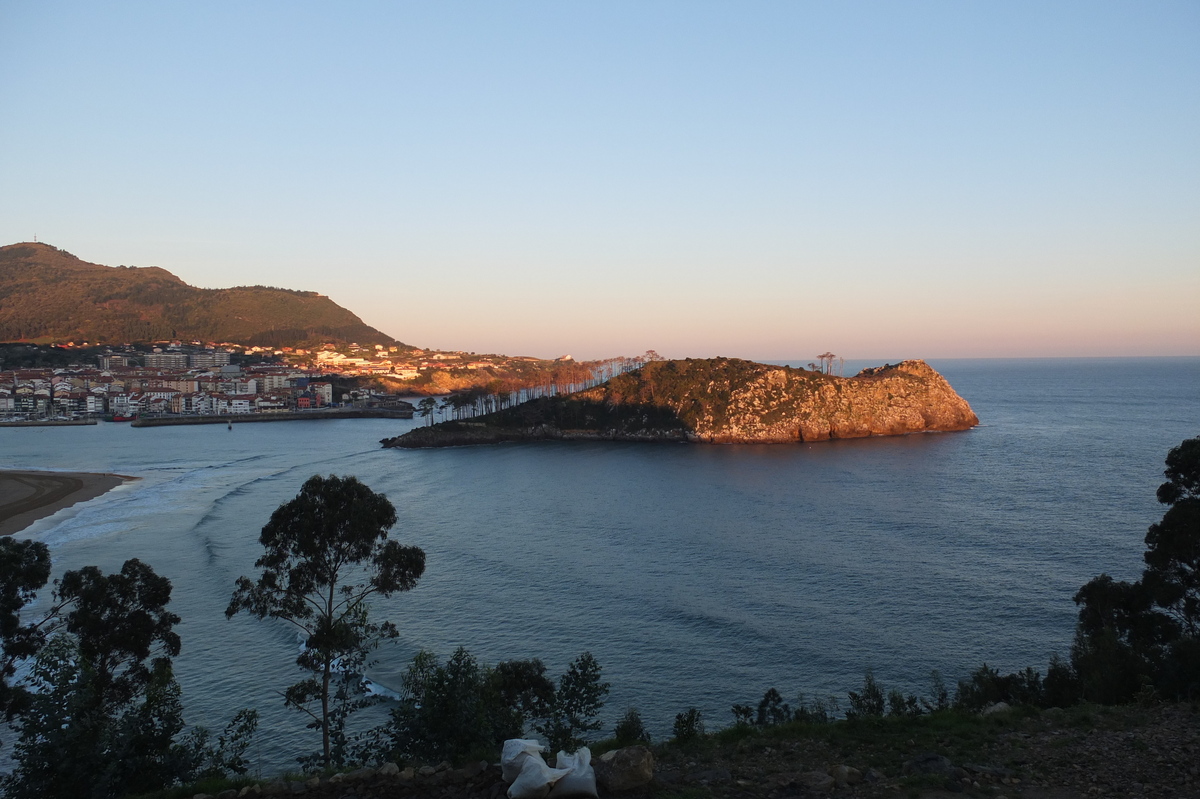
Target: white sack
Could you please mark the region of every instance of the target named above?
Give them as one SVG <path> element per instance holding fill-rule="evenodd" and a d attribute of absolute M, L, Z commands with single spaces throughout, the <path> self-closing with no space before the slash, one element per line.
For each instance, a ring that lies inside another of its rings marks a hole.
<path fill-rule="evenodd" d="M 525 739 L 509 739 L 503 743 L 501 759 L 502 777 L 505 782 L 510 784 L 514 782 L 520 774 L 524 761 L 531 756 L 535 757 L 545 765 L 540 755 L 545 749 L 537 740 Z"/>
<path fill-rule="evenodd" d="M 590 762 L 591 754 L 587 747 L 582 747 L 572 755 L 562 751 L 557 753 L 556 768 L 568 771 L 553 786 L 549 795 L 551 799 L 566 799 L 566 797 L 588 797 L 598 799 L 598 795 L 595 772 Z"/>
<path fill-rule="evenodd" d="M 520 773 L 510 786 L 507 793 L 509 799 L 544 799 L 549 793 L 555 782 L 569 773 L 566 769 L 551 769 L 537 753 L 526 753 L 521 764 Z"/>

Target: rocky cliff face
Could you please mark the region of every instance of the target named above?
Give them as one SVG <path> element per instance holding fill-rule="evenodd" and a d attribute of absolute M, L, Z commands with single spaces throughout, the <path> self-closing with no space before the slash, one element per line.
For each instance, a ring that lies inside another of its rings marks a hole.
<path fill-rule="evenodd" d="M 385 446 L 422 447 L 548 439 L 586 439 L 687 441 L 717 443 L 779 443 L 967 429 L 979 423 L 970 407 L 935 370 L 919 359 L 868 369 L 850 378 L 729 358 L 652 362 L 639 370 L 616 377 L 601 386 L 568 396 L 545 399 L 466 422 L 443 423 L 383 441 Z"/>
<path fill-rule="evenodd" d="M 633 398 L 671 406 L 695 440 L 710 442 L 792 442 L 967 429 L 979 423 L 971 408 L 935 370 L 919 359 L 868 369 L 849 379 L 798 369 L 772 366 L 733 359 L 704 360 L 654 363 L 593 390 L 599 402 L 626 402 Z"/>

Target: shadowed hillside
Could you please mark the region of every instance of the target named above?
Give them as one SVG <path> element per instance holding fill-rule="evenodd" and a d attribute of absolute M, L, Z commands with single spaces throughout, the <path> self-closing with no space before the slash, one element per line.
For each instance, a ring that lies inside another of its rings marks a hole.
<path fill-rule="evenodd" d="M 395 345 L 394 339 L 363 323 L 357 316 L 318 293 L 257 286 L 216 289 L 193 288 L 163 268 L 153 267 L 111 267 L 85 262 L 64 251 L 42 243 L 23 243 L 0 247 L 0 341 L 69 340 L 108 343 L 139 342 L 175 339 L 226 342 L 268 347 L 332 341 Z"/>

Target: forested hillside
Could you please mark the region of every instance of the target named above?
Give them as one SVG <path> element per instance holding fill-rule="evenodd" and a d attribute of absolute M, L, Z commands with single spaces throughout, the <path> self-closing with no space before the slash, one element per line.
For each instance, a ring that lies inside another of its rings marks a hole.
<path fill-rule="evenodd" d="M 108 343 L 139 342 L 174 339 L 225 342 L 265 346 L 280 346 L 322 342 L 357 342 L 361 344 L 397 344 L 392 338 L 362 322 L 356 315 L 317 293 L 259 286 L 207 290 L 190 286 L 166 270 L 158 267 L 110 267 L 82 261 L 69 253 L 42 243 L 22 243 L 0 247 L 0 341 L 69 340 Z"/>

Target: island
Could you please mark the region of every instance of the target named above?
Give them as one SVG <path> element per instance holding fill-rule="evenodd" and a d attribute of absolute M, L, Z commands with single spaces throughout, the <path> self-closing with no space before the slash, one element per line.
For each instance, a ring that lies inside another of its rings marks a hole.
<path fill-rule="evenodd" d="M 383 447 L 420 448 L 542 440 L 592 440 L 725 443 L 789 443 L 968 429 L 979 424 L 978 417 L 942 376 L 921 359 L 865 369 L 853 377 L 841 377 L 825 371 L 764 364 L 733 358 L 661 360 L 615 377 L 598 386 L 570 394 L 543 397 L 474 418 L 442 422 L 382 440 Z"/>

